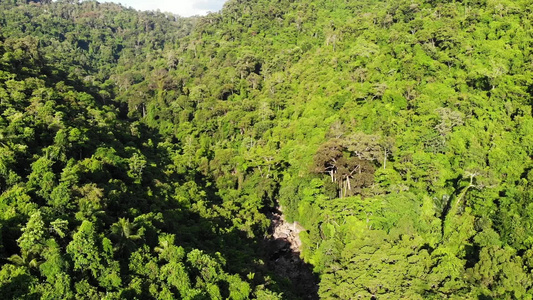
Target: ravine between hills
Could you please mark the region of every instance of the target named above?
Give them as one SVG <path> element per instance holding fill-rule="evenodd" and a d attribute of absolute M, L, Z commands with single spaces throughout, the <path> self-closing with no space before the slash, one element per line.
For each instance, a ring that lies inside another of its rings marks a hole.
<path fill-rule="evenodd" d="M 271 226 L 269 230 L 270 237 L 268 241 L 269 247 L 269 253 L 268 266 L 276 275 L 288 279 L 294 289 L 293 292 L 302 299 L 311 300 L 319 299 L 318 294 L 318 276 L 312 272 L 312 265 L 304 262 L 300 257 L 300 249 L 302 245 L 299 235 L 299 233 L 306 230 L 297 222 L 290 223 L 286 221 L 282 211 L 282 207 L 278 207 L 269 213 L 269 217 L 271 221 Z"/>

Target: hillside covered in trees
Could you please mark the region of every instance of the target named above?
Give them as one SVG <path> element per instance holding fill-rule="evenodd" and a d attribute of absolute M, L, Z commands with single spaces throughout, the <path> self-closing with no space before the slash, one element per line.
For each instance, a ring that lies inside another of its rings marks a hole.
<path fill-rule="evenodd" d="M 6 299 L 533 299 L 533 1 L 527 0 L 378 0 L 228 0 L 221 12 L 189 19 L 158 12 L 140 12 L 114 4 L 72 0 L 46 1 L 0 0 L 0 295 Z M 297 221 L 302 226 L 300 256 L 317 276 L 318 292 L 270 267 L 274 261 L 267 248 L 271 213 L 279 206 L 288 221 Z"/>

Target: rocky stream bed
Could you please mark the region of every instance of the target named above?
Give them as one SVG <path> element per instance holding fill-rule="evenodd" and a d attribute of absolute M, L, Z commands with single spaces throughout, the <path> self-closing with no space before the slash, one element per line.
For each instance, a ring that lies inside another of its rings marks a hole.
<path fill-rule="evenodd" d="M 271 237 L 268 241 L 269 255 L 268 265 L 269 269 L 279 276 L 285 278 L 290 282 L 294 289 L 294 293 L 302 299 L 306 299 L 313 300 L 318 299 L 318 278 L 312 271 L 312 266 L 304 262 L 300 257 L 300 253 L 301 241 L 298 233 L 306 230 L 296 222 L 292 223 L 287 222 L 284 217 L 281 208 L 277 208 L 268 215 L 272 222 L 269 233 Z"/>

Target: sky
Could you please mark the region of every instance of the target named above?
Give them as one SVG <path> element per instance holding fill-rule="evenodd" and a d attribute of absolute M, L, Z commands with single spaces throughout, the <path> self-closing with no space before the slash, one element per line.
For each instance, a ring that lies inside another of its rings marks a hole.
<path fill-rule="evenodd" d="M 98 2 L 111 2 L 120 3 L 127 7 L 132 7 L 139 10 L 161 10 L 161 12 L 169 12 L 186 17 L 194 15 L 204 15 L 210 12 L 215 12 L 220 10 L 226 0 L 101 0 Z"/>

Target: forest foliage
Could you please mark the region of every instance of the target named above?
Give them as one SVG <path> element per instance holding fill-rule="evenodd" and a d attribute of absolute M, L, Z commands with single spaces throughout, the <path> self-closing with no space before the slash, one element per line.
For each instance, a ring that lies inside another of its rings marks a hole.
<path fill-rule="evenodd" d="M 428 0 L 391 1 L 289 0 L 228 0 L 221 12 L 187 19 L 161 12 L 140 12 L 114 4 L 87 1 L 0 1 L 0 293 L 9 299 L 305 299 L 306 290 L 269 270 L 263 241 L 268 235 L 268 213 L 279 204 L 287 219 L 303 225 L 301 256 L 319 277 L 319 296 L 324 299 L 385 298 L 423 299 L 533 299 L 533 8 L 531 1 L 481 0 L 462 1 Z"/>

